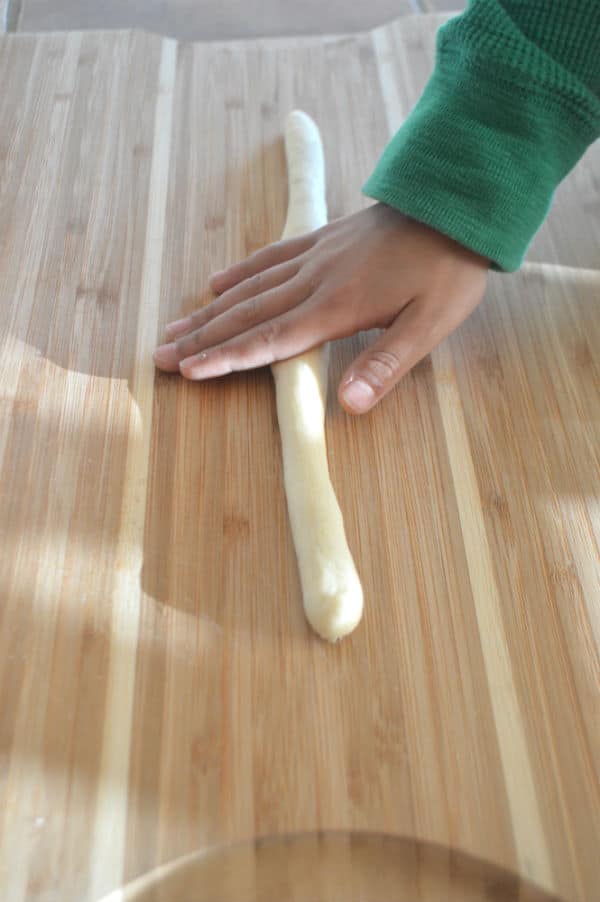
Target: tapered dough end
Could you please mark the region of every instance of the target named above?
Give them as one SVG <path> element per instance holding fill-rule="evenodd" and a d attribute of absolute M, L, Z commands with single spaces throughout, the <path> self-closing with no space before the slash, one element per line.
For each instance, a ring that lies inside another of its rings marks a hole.
<path fill-rule="evenodd" d="M 363 592 L 357 576 L 350 585 L 334 593 L 323 592 L 311 598 L 305 599 L 305 614 L 311 626 L 320 637 L 328 641 L 334 642 L 350 634 L 360 622 L 363 610 Z"/>
<path fill-rule="evenodd" d="M 312 117 L 303 111 L 298 109 L 290 111 L 285 121 L 285 132 L 288 133 L 291 131 L 301 130 L 305 130 L 315 131 L 320 140 L 320 135 L 318 127 Z"/>

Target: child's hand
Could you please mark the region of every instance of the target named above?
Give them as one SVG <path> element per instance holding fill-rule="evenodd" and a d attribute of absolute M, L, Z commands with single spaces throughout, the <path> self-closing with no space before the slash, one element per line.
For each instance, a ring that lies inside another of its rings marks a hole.
<path fill-rule="evenodd" d="M 338 399 L 349 412 L 364 413 L 389 392 L 402 376 L 452 331 L 471 313 L 484 294 L 489 262 L 432 229 L 407 218 L 388 206 L 377 204 L 355 214 L 333 222 L 312 233 L 267 246 L 244 261 L 212 276 L 210 284 L 219 297 L 207 306 L 166 327 L 169 343 L 156 350 L 155 362 L 162 370 L 179 371 L 188 379 L 203 379 L 268 364 L 296 355 L 324 342 L 378 326 L 387 330 L 355 360 L 342 379 Z"/>

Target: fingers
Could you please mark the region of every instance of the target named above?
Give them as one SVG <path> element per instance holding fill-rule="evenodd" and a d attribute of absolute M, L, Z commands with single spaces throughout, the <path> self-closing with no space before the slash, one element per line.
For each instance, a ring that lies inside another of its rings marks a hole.
<path fill-rule="evenodd" d="M 479 299 L 474 297 L 452 303 L 448 298 L 444 303 L 429 298 L 415 299 L 404 308 L 387 331 L 357 358 L 341 380 L 338 396 L 341 404 L 350 413 L 365 413 L 378 403 L 398 382 L 408 371 L 453 331 L 475 306 Z"/>
<path fill-rule="evenodd" d="M 206 324 L 233 307 L 248 299 L 258 297 L 269 290 L 285 283 L 294 277 L 300 268 L 298 263 L 291 261 L 274 266 L 267 270 L 254 274 L 223 293 L 215 300 L 185 318 L 166 325 L 166 336 L 168 340 L 172 341 L 196 329 L 202 328 Z"/>
<path fill-rule="evenodd" d="M 182 374 L 187 378 L 195 380 L 211 378 L 242 370 L 268 365 L 276 361 L 295 356 L 324 341 L 323 333 L 324 325 L 321 317 L 309 318 L 299 307 L 281 316 L 271 319 L 217 346 L 208 348 L 201 353 L 181 361 L 180 368 Z"/>
<path fill-rule="evenodd" d="M 242 281 L 250 278 L 258 273 L 282 263 L 291 260 L 311 248 L 317 241 L 318 232 L 313 232 L 271 244 L 254 253 L 245 260 L 212 275 L 209 282 L 211 288 L 215 293 L 220 294 L 230 289 Z"/>
<path fill-rule="evenodd" d="M 352 331 L 340 321 L 338 306 L 324 303 L 324 293 L 318 292 L 308 300 L 293 307 L 284 314 L 268 319 L 240 334 L 218 345 L 205 348 L 201 353 L 182 360 L 180 364 L 180 372 L 187 378 L 198 380 L 219 376 L 232 372 L 266 365 L 295 356 L 334 338 L 346 336 Z"/>
<path fill-rule="evenodd" d="M 222 314 L 217 316 L 200 328 L 183 336 L 175 341 L 158 348 L 154 356 L 155 363 L 160 368 L 169 372 L 175 372 L 179 369 L 181 361 L 188 359 L 207 349 L 224 343 L 238 336 L 242 337 L 263 323 L 265 333 L 270 334 L 268 322 L 276 319 L 302 302 L 305 298 L 307 289 L 300 280 L 292 279 L 255 297 L 251 297 L 232 306 L 228 306 Z"/>

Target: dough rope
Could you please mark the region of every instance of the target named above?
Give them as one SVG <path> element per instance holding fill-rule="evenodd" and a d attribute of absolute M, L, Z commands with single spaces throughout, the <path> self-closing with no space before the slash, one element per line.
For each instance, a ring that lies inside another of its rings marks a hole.
<path fill-rule="evenodd" d="M 329 477 L 324 428 L 327 387 L 328 349 L 323 346 L 286 361 L 271 365 L 276 387 L 277 410 L 281 439 L 288 512 L 297 556 L 306 617 L 313 628 L 324 639 L 334 641 L 350 633 L 360 621 L 363 608 L 363 591 L 346 539 L 342 515 Z M 285 141 L 288 170 L 288 213 L 282 237 L 287 238 L 319 228 L 327 222 L 323 149 L 318 128 L 311 118 L 303 112 L 295 111 L 288 116 L 285 129 Z"/>

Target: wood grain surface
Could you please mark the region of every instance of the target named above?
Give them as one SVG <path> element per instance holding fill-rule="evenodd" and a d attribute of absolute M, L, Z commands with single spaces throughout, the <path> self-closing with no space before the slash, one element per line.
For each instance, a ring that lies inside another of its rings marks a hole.
<path fill-rule="evenodd" d="M 341 341 L 332 348 L 328 425 L 330 468 L 365 591 L 366 614 L 358 631 L 335 647 L 318 640 L 305 623 L 285 504 L 272 380 L 267 370 L 196 385 L 154 371 L 150 355 L 166 322 L 207 302 L 207 275 L 280 235 L 287 207 L 282 122 L 293 106 L 309 111 L 323 130 L 331 218 L 367 204 L 359 190 L 386 142 L 417 97 L 432 66 L 435 29 L 442 19 L 422 16 L 358 36 L 196 45 L 128 32 L 2 36 L 0 43 L 0 895 L 11 902 L 90 902 L 171 860 L 221 844 L 316 831 L 368 831 L 451 848 L 528 879 L 563 899 L 594 902 L 599 886 L 600 636 L 600 389 L 599 153 L 595 146 L 559 191 L 556 204 L 519 275 L 492 276 L 485 301 L 468 322 L 370 415 L 351 419 L 335 403 L 336 380 L 370 336 Z M 264 900 L 254 885 L 243 898 Z"/>

